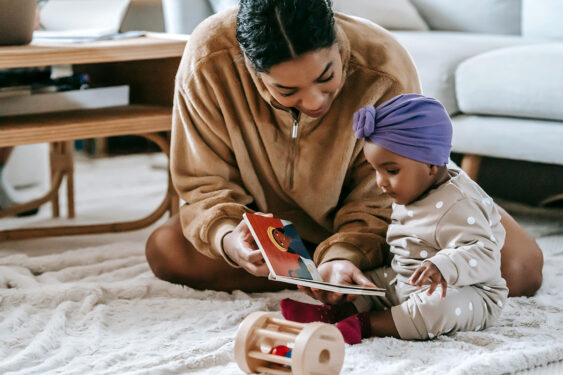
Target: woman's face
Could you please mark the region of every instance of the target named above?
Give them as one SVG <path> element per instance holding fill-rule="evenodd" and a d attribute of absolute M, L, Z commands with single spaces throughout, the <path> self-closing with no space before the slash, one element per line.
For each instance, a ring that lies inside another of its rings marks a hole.
<path fill-rule="evenodd" d="M 260 75 L 266 87 L 272 96 L 282 105 L 289 108 L 294 108 L 310 117 L 316 118 L 321 117 L 327 113 L 337 91 L 341 84 L 342 74 L 342 63 L 338 45 L 334 44 L 331 48 L 325 48 L 304 54 L 295 59 L 272 66 L 268 73 L 261 73 Z"/>

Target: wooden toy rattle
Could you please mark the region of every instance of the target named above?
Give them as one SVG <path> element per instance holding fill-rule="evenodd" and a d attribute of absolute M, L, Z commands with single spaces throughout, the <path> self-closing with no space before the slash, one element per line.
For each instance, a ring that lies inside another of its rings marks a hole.
<path fill-rule="evenodd" d="M 259 311 L 251 314 L 242 322 L 238 330 L 235 341 L 235 359 L 239 367 L 246 373 L 261 373 L 271 375 L 338 375 L 343 365 L 345 347 L 343 337 L 338 329 L 333 325 L 318 322 L 306 324 L 285 320 L 276 313 Z"/>

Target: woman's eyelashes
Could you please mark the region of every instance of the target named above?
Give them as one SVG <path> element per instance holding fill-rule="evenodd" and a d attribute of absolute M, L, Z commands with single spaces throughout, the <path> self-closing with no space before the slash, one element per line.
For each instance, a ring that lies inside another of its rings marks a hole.
<path fill-rule="evenodd" d="M 399 170 L 397 169 L 391 169 L 387 170 L 387 173 L 390 175 L 394 175 L 398 174 Z"/>
<path fill-rule="evenodd" d="M 331 73 L 329 77 L 322 79 L 318 79 L 317 82 L 320 83 L 325 83 L 331 81 L 334 77 L 334 73 L 335 72 Z"/>
<path fill-rule="evenodd" d="M 294 95 L 296 91 L 296 90 L 289 93 L 280 93 L 280 95 L 284 97 L 288 97 Z"/>
<path fill-rule="evenodd" d="M 334 73 L 333 71 L 327 78 L 321 79 L 319 79 L 315 82 L 322 84 L 322 83 L 326 83 L 330 81 L 334 78 Z M 280 95 L 284 97 L 288 97 L 294 95 L 297 91 L 298 90 L 294 90 L 290 92 L 280 92 Z"/>

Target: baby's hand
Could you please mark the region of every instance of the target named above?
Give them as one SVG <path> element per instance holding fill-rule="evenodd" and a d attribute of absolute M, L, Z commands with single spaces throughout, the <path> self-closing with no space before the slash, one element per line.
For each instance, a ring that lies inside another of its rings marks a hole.
<path fill-rule="evenodd" d="M 436 289 L 438 285 L 442 285 L 442 293 L 441 297 L 443 300 L 446 296 L 447 284 L 441 273 L 437 267 L 431 262 L 425 261 L 419 267 L 408 280 L 409 283 L 414 286 L 421 286 L 429 281 L 431 285 L 427 293 L 430 296 Z"/>

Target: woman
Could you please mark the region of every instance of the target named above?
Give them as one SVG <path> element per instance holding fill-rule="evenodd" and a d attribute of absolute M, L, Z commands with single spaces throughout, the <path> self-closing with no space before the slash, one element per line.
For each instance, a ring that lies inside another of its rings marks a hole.
<path fill-rule="evenodd" d="M 416 70 L 409 56 L 390 34 L 375 25 L 332 12 L 329 0 L 242 0 L 239 7 L 213 16 L 200 25 L 192 35 L 177 75 L 172 137 L 171 170 L 173 180 L 180 197 L 189 204 L 182 206 L 179 216 L 173 217 L 149 237 L 146 249 L 147 259 L 154 273 L 160 278 L 200 289 L 262 291 L 282 289 L 284 284 L 267 281 L 268 270 L 241 217 L 243 212 L 262 211 L 292 221 L 303 238 L 312 244 L 314 259 L 323 277 L 333 282 L 364 284 L 370 283 L 360 270 L 373 268 L 383 263 L 386 255 L 385 235 L 390 214 L 390 200 L 377 187 L 374 174 L 362 153 L 362 143 L 355 140 L 351 124 L 354 112 L 368 104 L 377 105 L 399 94 L 421 92 Z M 513 295 L 533 293 L 541 284 L 541 252 L 533 240 L 503 210 L 503 223 L 508 234 L 503 254 L 504 275 Z M 342 296 L 306 290 L 322 301 L 336 303 Z"/>

